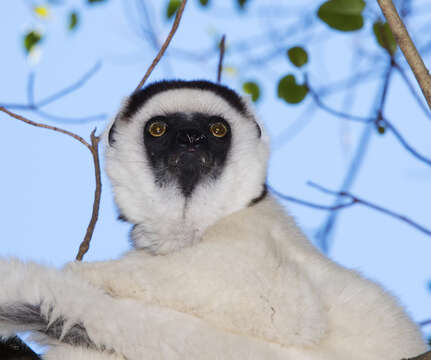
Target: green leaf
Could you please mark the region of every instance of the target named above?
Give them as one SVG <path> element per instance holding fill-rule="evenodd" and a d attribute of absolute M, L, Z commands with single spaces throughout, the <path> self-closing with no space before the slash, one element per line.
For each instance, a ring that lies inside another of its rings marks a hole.
<path fill-rule="evenodd" d="M 237 0 L 237 2 L 240 8 L 243 9 L 244 9 L 244 8 L 246 4 L 247 0 Z"/>
<path fill-rule="evenodd" d="M 31 30 L 33 31 L 29 31 L 24 37 L 24 47 L 27 53 L 30 53 L 34 48 L 42 39 L 42 34 L 39 32 L 35 30 Z"/>
<path fill-rule="evenodd" d="M 69 20 L 68 29 L 70 30 L 74 30 L 78 24 L 79 19 L 78 14 L 76 11 L 74 11 L 69 14 Z"/>
<path fill-rule="evenodd" d="M 174 16 L 181 4 L 181 0 L 170 0 L 167 7 L 166 11 L 166 15 L 168 19 L 169 19 Z"/>
<path fill-rule="evenodd" d="M 87 3 L 92 4 L 100 3 L 108 1 L 106 0 L 87 0 Z"/>
<path fill-rule="evenodd" d="M 373 25 L 373 31 L 376 39 L 379 45 L 387 51 L 390 55 L 394 55 L 397 49 L 397 44 L 394 36 L 389 26 L 386 22 L 384 23 L 380 21 L 376 21 Z"/>
<path fill-rule="evenodd" d="M 299 46 L 295 46 L 295 47 L 290 48 L 287 52 L 288 57 L 292 64 L 296 66 L 296 67 L 300 67 L 304 65 L 308 62 L 308 55 L 305 49 Z"/>
<path fill-rule="evenodd" d="M 278 86 L 278 97 L 282 99 L 291 104 L 295 104 L 299 103 L 304 99 L 308 92 L 307 86 L 303 84 L 301 85 L 297 84 L 295 77 L 291 74 L 289 74 L 280 79 Z"/>
<path fill-rule="evenodd" d="M 364 21 L 362 14 L 365 4 L 364 0 L 328 0 L 319 7 L 317 15 L 323 21 L 332 28 L 341 31 L 353 31 L 361 29 L 363 27 Z"/>
<path fill-rule="evenodd" d="M 377 124 L 377 130 L 380 135 L 386 134 L 385 133 L 386 131 L 386 127 L 381 124 Z"/>
<path fill-rule="evenodd" d="M 244 92 L 251 95 L 252 101 L 255 102 L 260 98 L 260 88 L 258 84 L 256 82 L 252 81 L 244 82 L 242 87 Z"/>
<path fill-rule="evenodd" d="M 200 5 L 204 7 L 206 7 L 208 5 L 209 1 L 210 0 L 199 0 Z"/>

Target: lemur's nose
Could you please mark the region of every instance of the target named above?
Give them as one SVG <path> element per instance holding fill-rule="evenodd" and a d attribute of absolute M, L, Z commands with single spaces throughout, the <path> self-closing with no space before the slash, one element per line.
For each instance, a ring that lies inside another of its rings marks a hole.
<path fill-rule="evenodd" d="M 206 137 L 202 132 L 197 129 L 191 128 L 184 128 L 186 129 L 182 129 L 178 130 L 176 137 L 176 143 L 181 146 L 186 147 L 198 147 L 207 141 Z"/>

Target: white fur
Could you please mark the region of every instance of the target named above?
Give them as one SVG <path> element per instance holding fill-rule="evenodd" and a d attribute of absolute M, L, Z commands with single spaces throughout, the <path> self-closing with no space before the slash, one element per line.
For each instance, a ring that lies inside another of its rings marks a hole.
<path fill-rule="evenodd" d="M 36 304 L 41 301 L 47 304 L 55 304 L 55 315 L 67 314 L 71 322 L 82 321 L 92 340 L 99 346 L 110 345 L 109 349 L 130 359 L 226 359 L 365 360 L 397 360 L 414 356 L 425 351 L 426 347 L 418 329 L 408 318 L 396 301 L 375 284 L 333 263 L 313 248 L 294 223 L 272 199 L 268 198 L 255 206 L 240 211 L 219 221 L 206 231 L 201 242 L 182 251 L 160 256 L 151 256 L 141 251 L 135 251 L 116 261 L 89 263 L 73 262 L 61 271 L 15 261 L 0 261 L 0 277 L 8 280 L 3 284 L 9 291 L 1 293 L 0 304 L 22 301 Z M 70 349 L 76 360 L 116 359 L 112 354 Z M 63 358 L 56 352 L 68 354 L 69 345 L 58 345 L 53 347 L 47 360 Z M 1 333 L 8 335 L 12 331 L 0 323 Z"/>
<path fill-rule="evenodd" d="M 137 247 L 157 247 L 158 256 L 136 249 L 118 260 L 90 263 L 71 262 L 62 271 L 16 260 L 0 260 L 0 306 L 23 303 L 42 306 L 43 314 L 52 322 L 62 317 L 67 319 L 64 332 L 77 323 L 82 324 L 96 348 L 88 349 L 78 348 L 56 341 L 45 356 L 45 360 L 147 360 L 158 359 L 217 360 L 260 359 L 283 360 L 401 360 L 427 351 L 419 330 L 394 299 L 374 283 L 332 262 L 315 249 L 277 202 L 270 196 L 248 208 L 249 200 L 258 195 L 265 180 L 268 149 L 266 137 L 259 138 L 252 114 L 243 116 L 222 99 L 208 91 L 182 89 L 167 91 L 154 96 L 128 121 L 119 117 L 116 121 L 115 144 L 107 148 L 107 170 L 113 184 L 116 200 L 123 214 L 134 224 L 144 224 L 152 230 L 140 236 Z M 155 185 L 151 169 L 145 157 L 142 134 L 145 123 L 151 116 L 178 111 L 201 112 L 220 115 L 230 122 L 232 129 L 232 148 L 223 173 L 216 181 L 199 184 L 187 201 L 176 187 Z M 36 330 L 30 326 L 16 326 L 9 321 L 0 319 L 0 336 L 9 336 L 17 331 Z"/>
<path fill-rule="evenodd" d="M 106 156 L 106 170 L 111 180 L 114 189 L 115 199 L 123 215 L 134 224 L 144 224 L 145 231 L 136 243 L 137 247 L 157 247 L 157 253 L 166 253 L 196 243 L 206 228 L 222 217 L 247 206 L 251 199 L 259 195 L 266 178 L 268 151 L 267 137 L 264 133 L 258 142 L 258 133 L 255 121 L 251 113 L 246 117 L 233 108 L 223 99 L 212 92 L 193 89 L 176 89 L 159 93 L 153 97 L 130 119 L 117 118 L 115 128 L 115 142 L 113 146 L 107 145 Z M 213 115 L 220 115 L 229 122 L 232 132 L 232 147 L 228 155 L 226 170 L 215 182 L 203 182 L 197 185 L 190 198 L 186 199 L 178 188 L 156 185 L 148 160 L 144 153 L 143 130 L 146 122 L 153 116 L 176 112 L 200 112 Z"/>

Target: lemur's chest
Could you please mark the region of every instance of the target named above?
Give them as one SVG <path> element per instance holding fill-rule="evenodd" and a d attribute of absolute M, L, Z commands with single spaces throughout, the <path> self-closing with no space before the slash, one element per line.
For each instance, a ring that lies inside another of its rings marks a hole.
<path fill-rule="evenodd" d="M 222 241 L 204 241 L 196 246 L 183 251 L 163 256 L 134 255 L 97 269 L 88 264 L 88 277 L 84 270 L 83 275 L 115 297 L 133 298 L 151 304 L 163 306 L 196 316 L 220 328 L 237 333 L 241 333 L 260 338 L 283 345 L 299 344 L 308 345 L 319 342 L 326 330 L 326 320 L 320 299 L 307 277 L 298 265 L 278 253 L 274 245 L 262 239 L 257 231 L 246 243 L 226 238 Z"/>

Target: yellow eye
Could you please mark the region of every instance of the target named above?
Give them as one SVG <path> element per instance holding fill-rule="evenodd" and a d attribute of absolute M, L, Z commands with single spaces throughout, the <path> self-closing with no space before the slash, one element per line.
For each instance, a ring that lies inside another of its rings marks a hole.
<path fill-rule="evenodd" d="M 226 135 L 228 131 L 227 126 L 220 122 L 217 122 L 210 125 L 210 130 L 213 136 L 220 138 L 225 136 Z"/>
<path fill-rule="evenodd" d="M 163 122 L 154 122 L 149 126 L 148 131 L 153 137 L 159 137 L 165 134 L 167 127 L 167 125 Z"/>

